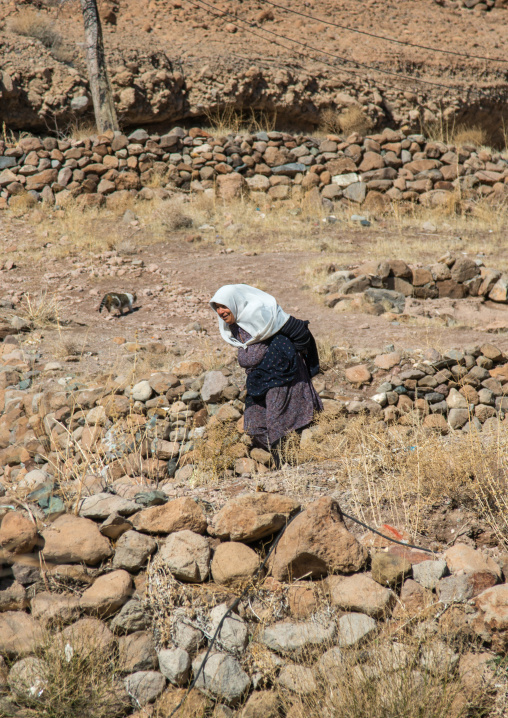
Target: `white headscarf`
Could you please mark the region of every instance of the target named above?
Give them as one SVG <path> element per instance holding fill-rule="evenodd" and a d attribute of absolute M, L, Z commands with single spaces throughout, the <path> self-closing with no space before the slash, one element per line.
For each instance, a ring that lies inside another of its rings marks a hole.
<path fill-rule="evenodd" d="M 232 284 L 221 287 L 215 294 L 209 303 L 215 311 L 217 303 L 226 306 L 233 314 L 238 325 L 253 337 L 244 344 L 234 337 L 228 324 L 222 319 L 218 317 L 221 336 L 225 341 L 234 346 L 245 346 L 265 340 L 277 333 L 289 319 L 289 315 L 283 311 L 273 296 L 249 285 L 243 284 Z"/>

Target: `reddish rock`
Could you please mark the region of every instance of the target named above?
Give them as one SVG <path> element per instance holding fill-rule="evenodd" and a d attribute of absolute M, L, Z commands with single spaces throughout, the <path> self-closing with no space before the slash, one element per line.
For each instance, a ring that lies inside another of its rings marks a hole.
<path fill-rule="evenodd" d="M 58 169 L 48 169 L 28 177 L 25 186 L 26 191 L 35 190 L 40 191 L 47 185 L 49 185 L 57 180 L 58 174 Z"/>
<path fill-rule="evenodd" d="M 477 634 L 485 641 L 491 643 L 493 651 L 505 653 L 508 648 L 508 584 L 502 584 L 488 589 L 477 596 L 475 601 L 478 611 L 478 615 L 473 623 L 473 627 Z"/>
<path fill-rule="evenodd" d="M 47 591 L 43 591 L 35 595 L 31 602 L 31 608 L 32 616 L 37 619 L 44 625 L 51 622 L 60 623 L 66 623 L 79 616 L 80 610 L 79 603 L 79 599 L 76 595 L 64 593 L 52 593 Z"/>
<path fill-rule="evenodd" d="M 141 511 L 132 517 L 131 521 L 135 529 L 149 533 L 158 534 L 169 534 L 176 531 L 189 530 L 200 534 L 205 533 L 207 526 L 206 518 L 202 510 L 194 500 L 189 498 L 181 498 L 169 502 L 162 506 L 154 506 Z"/>
<path fill-rule="evenodd" d="M 372 376 L 367 366 L 365 365 L 358 365 L 356 366 L 350 367 L 345 370 L 345 376 L 348 381 L 353 384 L 360 385 L 371 382 Z"/>
<path fill-rule="evenodd" d="M 367 551 L 346 528 L 336 501 L 324 497 L 308 505 L 307 509 L 295 518 L 283 535 L 271 559 L 270 566 L 272 576 L 281 582 L 306 576 L 320 577 L 332 572 L 353 573 L 363 567 L 367 558 Z"/>
<path fill-rule="evenodd" d="M 217 177 L 217 192 L 221 199 L 225 201 L 230 201 L 242 197 L 243 194 L 247 192 L 248 188 L 247 182 L 243 176 L 235 171 L 229 174 L 222 174 Z"/>
<path fill-rule="evenodd" d="M 22 612 L 14 612 L 8 611 L 0 614 L 0 655 L 10 658 L 35 652 L 42 645 L 43 639 L 43 632 L 39 623 L 31 616 Z"/>
<path fill-rule="evenodd" d="M 37 528 L 31 520 L 19 512 L 14 511 L 10 511 L 3 518 L 0 528 L 0 549 L 14 554 L 27 553 L 33 549 L 37 540 Z"/>
<path fill-rule="evenodd" d="M 377 355 L 374 360 L 375 365 L 380 368 L 384 370 L 388 371 L 399 364 L 401 360 L 401 355 L 397 352 L 392 352 L 387 354 Z"/>
<path fill-rule="evenodd" d="M 299 618 L 305 618 L 318 610 L 320 604 L 313 586 L 295 585 L 290 587 L 288 594 L 289 606 L 292 616 Z"/>
<path fill-rule="evenodd" d="M 56 519 L 42 534 L 45 543 L 42 554 L 45 561 L 49 563 L 78 563 L 83 562 L 91 565 L 95 565 L 110 557 L 113 552 L 109 540 L 101 534 L 97 525 L 93 521 L 70 514 L 63 514 Z"/>
<path fill-rule="evenodd" d="M 250 579 L 254 575 L 258 568 L 260 562 L 258 554 L 248 547 L 241 543 L 233 542 L 225 542 L 218 545 L 212 561 L 211 568 L 213 578 L 216 583 L 228 585 L 243 582 Z"/>
<path fill-rule="evenodd" d="M 107 626 L 103 622 L 96 618 L 84 618 L 68 626 L 59 634 L 55 635 L 55 640 L 61 642 L 64 646 L 68 643 L 72 646 L 74 650 L 83 655 L 93 654 L 95 651 L 100 650 L 109 653 L 113 651 L 116 643 L 116 639 L 114 635 Z"/>
<path fill-rule="evenodd" d="M 80 606 L 85 612 L 97 615 L 103 618 L 107 618 L 119 609 L 130 597 L 132 593 L 132 583 L 131 576 L 124 570 L 118 570 L 103 575 L 96 579 L 92 586 L 83 593 L 80 600 Z"/>
<path fill-rule="evenodd" d="M 232 498 L 224 506 L 214 517 L 208 530 L 210 534 L 223 540 L 240 541 L 250 542 L 277 532 L 300 507 L 300 503 L 291 498 L 277 494 L 259 493 Z"/>
<path fill-rule="evenodd" d="M 330 576 L 326 582 L 329 589 L 332 604 L 342 609 L 366 614 L 375 618 L 385 617 L 391 613 L 396 600 L 395 594 L 389 589 L 384 587 L 364 574 L 360 573 L 355 575 L 346 577 Z"/>
<path fill-rule="evenodd" d="M 400 618 L 408 615 L 412 616 L 421 613 L 432 603 L 433 597 L 432 592 L 422 586 L 412 579 L 407 579 L 403 584 L 400 595 L 400 600 L 395 607 L 393 614 L 394 618 Z"/>

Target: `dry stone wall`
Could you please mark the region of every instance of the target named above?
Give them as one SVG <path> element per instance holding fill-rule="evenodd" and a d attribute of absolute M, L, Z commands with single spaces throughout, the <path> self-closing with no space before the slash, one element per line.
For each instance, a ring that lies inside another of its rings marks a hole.
<path fill-rule="evenodd" d="M 97 206 L 114 201 L 122 192 L 144 199 L 168 196 L 168 192 L 180 189 L 195 192 L 217 192 L 226 200 L 249 194 L 257 201 L 307 200 L 331 206 L 335 202 L 362 204 L 378 209 L 398 201 L 416 202 L 432 207 L 448 203 L 452 194 L 460 193 L 461 198 L 484 197 L 500 200 L 508 195 L 508 162 L 499 153 L 470 146 L 457 147 L 427 140 L 424 136 L 389 130 L 365 138 L 355 132 L 346 139 L 330 134 L 325 139 L 274 132 L 213 137 L 199 128 L 186 130 L 177 127 L 164 136 L 150 134 L 141 129 L 130 134 L 112 133 L 75 141 L 28 137 L 12 148 L 0 140 L 0 207 L 5 208 L 21 194 L 29 193 L 33 200 L 62 205 L 75 196 L 85 206 Z M 154 176 L 162 177 L 164 188 L 153 189 Z"/>

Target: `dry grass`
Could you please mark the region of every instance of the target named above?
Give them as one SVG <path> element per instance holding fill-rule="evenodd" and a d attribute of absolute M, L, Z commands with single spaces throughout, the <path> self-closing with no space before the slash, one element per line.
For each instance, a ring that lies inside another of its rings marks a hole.
<path fill-rule="evenodd" d="M 252 107 L 248 110 L 240 109 L 229 105 L 206 110 L 205 114 L 208 124 L 206 128 L 209 133 L 216 136 L 225 136 L 229 134 L 237 134 L 241 132 L 251 132 L 253 133 L 263 131 L 267 132 L 275 130 L 277 121 L 277 115 L 276 111 L 271 112 L 263 111 L 255 111 Z"/>
<path fill-rule="evenodd" d="M 55 295 L 52 295 L 45 291 L 36 296 L 28 293 L 24 296 L 20 309 L 20 314 L 21 318 L 28 322 L 32 329 L 41 329 L 59 326 L 61 313 L 59 303 Z"/>
<path fill-rule="evenodd" d="M 54 29 L 54 22 L 49 18 L 31 9 L 23 8 L 14 16 L 9 20 L 8 27 L 10 31 L 20 35 L 31 37 L 38 40 L 46 47 L 50 49 L 55 49 L 62 43 L 62 36 Z"/>
<path fill-rule="evenodd" d="M 453 143 L 459 146 L 470 145 L 477 147 L 481 147 L 487 145 L 490 139 L 486 130 L 482 127 L 478 125 L 472 126 L 461 125 L 453 132 L 452 137 Z"/>
<path fill-rule="evenodd" d="M 363 136 L 371 130 L 373 125 L 372 122 L 361 107 L 357 105 L 353 105 L 340 112 L 332 108 L 327 108 L 321 113 L 320 120 L 320 130 L 326 133 L 344 135 L 346 136 L 356 132 Z"/>

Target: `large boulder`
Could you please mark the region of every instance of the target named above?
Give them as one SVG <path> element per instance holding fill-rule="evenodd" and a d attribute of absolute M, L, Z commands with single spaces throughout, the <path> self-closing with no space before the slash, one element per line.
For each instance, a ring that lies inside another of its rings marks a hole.
<path fill-rule="evenodd" d="M 278 494 L 258 493 L 233 498 L 227 502 L 221 510 L 215 515 L 209 528 L 209 533 L 223 540 L 251 542 L 270 535 L 280 530 L 300 507 L 299 502 L 291 498 Z"/>
<path fill-rule="evenodd" d="M 141 511 L 132 518 L 132 524 L 137 530 L 153 534 L 169 534 L 176 531 L 187 530 L 202 534 L 206 532 L 207 524 L 205 515 L 194 499 L 186 498 L 181 498 L 169 502 L 164 505 L 151 507 Z"/>
<path fill-rule="evenodd" d="M 337 502 L 330 498 L 324 497 L 312 503 L 298 516 L 291 523 L 281 538 L 270 562 L 271 573 L 276 580 L 285 581 L 310 576 L 317 578 L 333 573 L 354 573 L 363 567 L 367 559 L 367 551 L 346 528 Z"/>
<path fill-rule="evenodd" d="M 63 514 L 56 519 L 42 534 L 44 541 L 43 558 L 48 563 L 78 563 L 83 562 L 94 566 L 112 555 L 113 551 L 109 540 L 101 534 L 98 527 L 93 521 L 70 514 Z"/>

